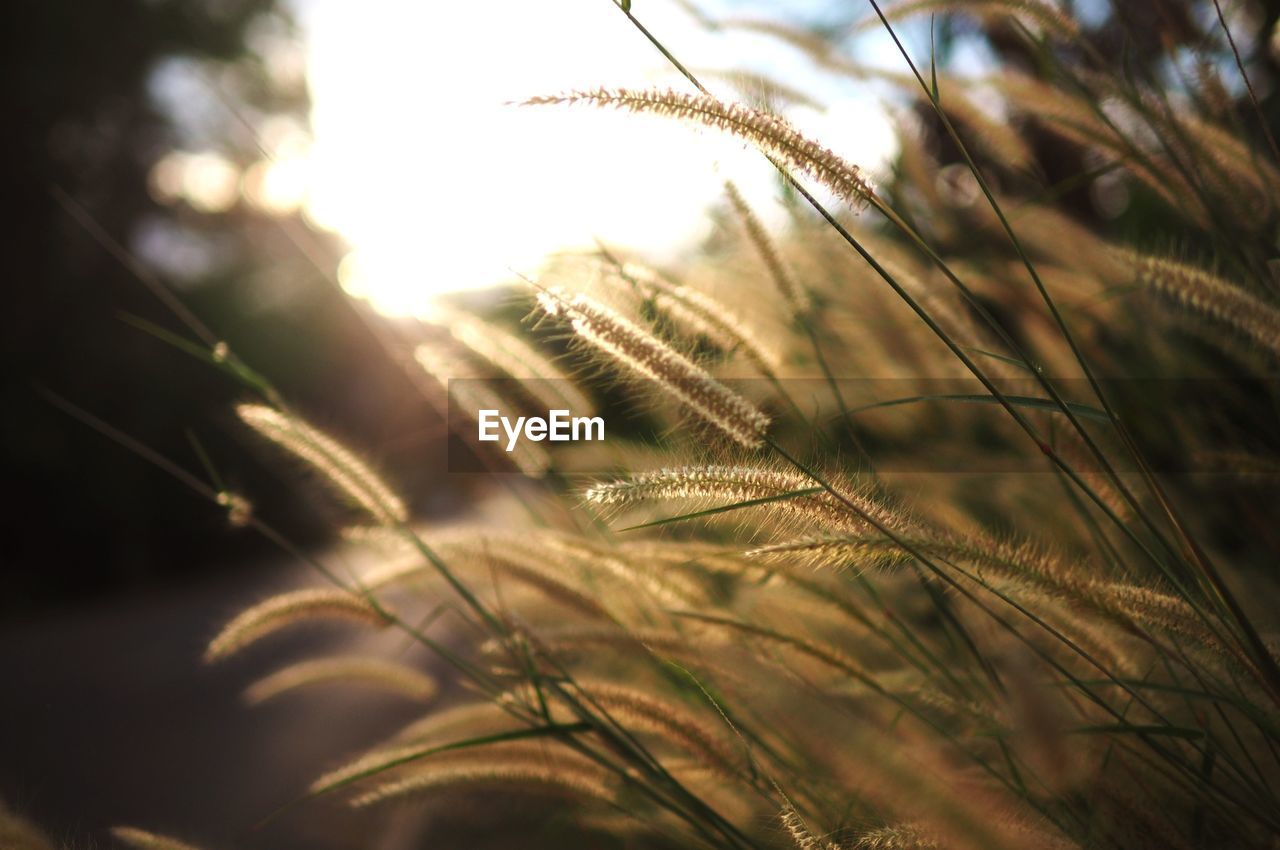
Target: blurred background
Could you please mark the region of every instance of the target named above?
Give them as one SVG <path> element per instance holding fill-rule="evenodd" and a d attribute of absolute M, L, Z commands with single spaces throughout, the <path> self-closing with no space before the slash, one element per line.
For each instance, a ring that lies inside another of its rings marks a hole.
<path fill-rule="evenodd" d="M 239 605 L 302 576 L 267 543 L 148 463 L 49 401 L 53 393 L 201 477 L 247 495 L 259 514 L 304 548 L 331 544 L 339 518 L 247 438 L 230 413 L 244 390 L 173 342 L 203 342 L 182 312 L 268 377 L 305 416 L 362 449 L 399 487 L 422 518 L 463 512 L 479 485 L 449 476 L 443 467 L 444 422 L 379 337 L 411 322 L 443 294 L 469 292 L 482 303 L 517 275 L 534 275 L 545 254 L 603 243 L 663 261 L 715 241 L 722 182 L 732 177 L 768 223 L 785 221 L 774 175 L 741 145 L 626 116 L 521 110 L 509 104 L 531 95 L 603 85 L 678 85 L 661 59 L 607 0 L 448 5 L 389 0 L 116 0 L 110 4 L 15 0 L 3 38 L 3 154 L 9 287 L 4 310 L 0 455 L 7 497 L 1 515 L 0 674 L 8 692 L 0 712 L 0 796 L 76 846 L 111 822 L 130 821 L 250 846 L 305 835 L 307 846 L 350 846 L 317 823 L 285 819 L 287 832 L 244 839 L 245 830 L 336 754 L 366 741 L 379 711 L 334 699 L 306 714 L 247 713 L 235 698 L 244 671 L 201 668 L 197 658 L 211 631 Z M 701 19 L 778 19 L 777 3 L 717 0 L 690 9 L 678 2 L 635 3 L 646 24 L 700 68 L 744 68 L 803 89 L 825 107 L 789 106 L 788 118 L 889 182 L 897 144 L 887 110 L 903 107 L 876 84 L 820 75 L 799 51 L 747 29 L 708 28 Z M 1194 44 L 1211 3 L 1094 1 L 1075 4 L 1102 50 L 1125 48 L 1140 74 L 1178 73 L 1155 58 L 1164 44 Z M 868 14 L 864 5 L 806 0 L 786 5 L 786 20 L 846 35 L 851 50 L 869 67 L 898 68 L 895 49 L 879 31 L 850 27 Z M 948 22 L 932 35 L 941 57 L 962 74 L 1018 60 L 1018 41 L 975 23 Z M 1275 125 L 1280 102 L 1271 89 L 1277 50 L 1251 50 L 1275 32 L 1277 3 L 1227 3 L 1233 30 L 1258 63 L 1263 107 Z M 1066 204 L 1080 219 L 1143 222 L 1157 212 L 1099 180 L 1067 191 Z M 1036 150 L 1048 178 L 1083 171 L 1078 155 L 1044 137 Z M 904 26 L 910 48 L 928 54 L 928 24 Z"/>

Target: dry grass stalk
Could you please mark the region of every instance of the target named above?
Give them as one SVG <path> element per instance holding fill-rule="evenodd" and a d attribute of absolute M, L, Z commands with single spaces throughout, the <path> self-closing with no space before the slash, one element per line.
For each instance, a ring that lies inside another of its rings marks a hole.
<path fill-rule="evenodd" d="M 242 420 L 260 434 L 305 461 L 317 471 L 341 494 L 355 505 L 363 509 L 376 521 L 385 525 L 398 525 L 407 521 L 407 511 L 402 501 L 366 464 L 332 438 L 297 418 L 270 407 L 258 404 L 241 404 L 235 409 Z"/>
<path fill-rule="evenodd" d="M 778 291 L 794 315 L 801 316 L 809 310 L 809 297 L 791 270 L 784 262 L 775 244 L 754 212 L 731 181 L 726 181 L 725 192 L 731 207 L 741 223 L 749 240 L 758 253 Z"/>
<path fill-rule="evenodd" d="M 538 301 L 548 316 L 565 316 L 583 341 L 609 355 L 620 365 L 639 376 L 653 381 L 683 405 L 738 444 L 748 448 L 758 447 L 769 424 L 769 418 L 742 397 L 726 387 L 686 357 L 680 354 L 631 321 L 584 295 L 570 295 L 559 288 L 539 292 Z"/>
<path fill-rule="evenodd" d="M 1273 356 L 1280 355 L 1280 310 L 1232 283 L 1198 268 L 1163 258 L 1132 253 L 1124 253 L 1139 282 L 1183 307 L 1230 328 Z"/>
<path fill-rule="evenodd" d="M 198 850 L 194 846 L 182 841 L 129 826 L 117 826 L 110 829 L 111 834 L 115 839 L 136 850 Z"/>
<path fill-rule="evenodd" d="M 787 44 L 816 61 L 820 61 L 830 56 L 833 52 L 833 45 L 829 39 L 808 29 L 771 19 L 730 17 L 710 23 L 721 29 L 756 33 L 768 36 Z"/>
<path fill-rule="evenodd" d="M 792 806 L 788 805 L 783 807 L 779 815 L 782 825 L 787 831 L 798 850 L 839 850 L 838 845 L 815 836 L 810 830 L 802 818 Z"/>
<path fill-rule="evenodd" d="M 633 262 L 627 262 L 616 268 L 613 276 L 652 300 L 655 307 L 666 316 L 678 331 L 690 337 L 702 337 L 723 352 L 740 352 L 762 375 L 772 375 L 778 366 L 779 356 L 763 345 L 756 332 L 746 325 L 730 306 L 691 286 L 674 283 L 652 269 Z"/>
<path fill-rule="evenodd" d="M 1080 30 L 1076 21 L 1057 7 L 1043 0 L 901 0 L 887 5 L 883 10 L 886 18 L 892 22 L 922 15 L 949 14 L 968 14 L 984 18 L 1012 18 L 1027 26 L 1037 28 L 1057 40 L 1069 43 L 1080 37 Z M 879 26 L 879 16 L 864 23 L 864 27 Z"/>
<path fill-rule="evenodd" d="M 707 597 L 705 590 L 693 575 L 671 570 L 656 570 L 651 562 L 636 558 L 628 558 L 620 551 L 566 535 L 544 535 L 532 546 L 543 547 L 544 556 L 558 560 L 563 559 L 595 575 L 602 575 L 618 581 L 630 589 L 638 590 L 664 605 L 676 607 L 692 606 L 697 607 L 706 603 Z"/>
<path fill-rule="evenodd" d="M 390 747 L 379 747 L 335 769 L 325 773 L 312 782 L 309 788 L 310 793 L 323 793 L 367 777 L 380 776 L 399 769 L 406 764 L 414 764 L 425 758 L 424 753 L 429 747 L 424 744 L 413 743 Z"/>
<path fill-rule="evenodd" d="M 11 809 L 0 800 L 0 846 L 12 850 L 55 850 L 55 844 L 33 823 Z"/>
<path fill-rule="evenodd" d="M 762 644 L 781 647 L 817 661 L 822 665 L 862 683 L 875 679 L 859 661 L 839 648 L 825 641 L 799 634 L 783 633 L 754 623 L 730 619 L 718 618 L 709 622 L 709 627 L 742 634 Z M 790 665 L 782 665 L 790 670 Z"/>
<path fill-rule="evenodd" d="M 697 74 L 704 79 L 720 79 L 725 81 L 749 103 L 765 111 L 776 111 L 777 106 L 798 106 L 818 111 L 824 111 L 825 105 L 808 93 L 794 86 L 789 85 L 771 76 L 755 71 L 741 71 L 714 69 L 702 69 Z"/>
<path fill-rule="evenodd" d="M 875 194 L 859 168 L 820 144 L 803 136 L 782 118 L 737 104 L 728 104 L 706 95 L 688 95 L 669 90 L 602 89 L 530 98 L 525 105 L 569 104 L 580 103 L 683 119 L 726 132 L 744 139 L 785 165 L 814 179 L 838 198 L 856 207 L 862 206 Z"/>
<path fill-rule="evenodd" d="M 861 834 L 853 846 L 858 850 L 937 850 L 941 845 L 933 838 L 919 828 L 908 824 L 886 825 Z"/>
<path fill-rule="evenodd" d="M 604 507 L 621 509 L 660 501 L 681 501 L 718 506 L 766 499 L 763 508 L 784 512 L 789 517 L 820 527 L 845 530 L 864 529 L 867 523 L 828 491 L 810 492 L 819 489 L 811 478 L 801 474 L 762 467 L 739 465 L 679 467 L 635 474 L 626 479 L 593 485 L 584 492 L 586 502 Z M 879 521 L 899 526 L 903 522 L 867 495 L 853 491 L 840 494 Z"/>
<path fill-rule="evenodd" d="M 548 358 L 530 344 L 494 324 L 458 311 L 442 310 L 432 320 L 449 331 L 452 337 L 468 349 L 505 374 L 523 382 L 521 387 L 548 409 L 566 409 L 577 415 L 585 415 L 594 412 L 594 405 L 581 391 L 572 379 L 563 372 Z"/>
<path fill-rule="evenodd" d="M 228 623 L 210 643 L 205 654 L 206 661 L 218 660 L 237 652 L 267 635 L 296 623 L 318 619 L 336 619 L 381 626 L 385 624 L 384 616 L 365 598 L 337 588 L 307 588 L 271 597 L 247 609 Z"/>
<path fill-rule="evenodd" d="M 1180 211 L 1201 226 L 1207 226 L 1210 218 L 1203 200 L 1181 171 L 1170 161 L 1168 155 L 1143 137 L 1125 134 L 1119 131 L 1114 120 L 1110 123 L 1099 115 L 1099 109 L 1086 97 L 1019 73 L 1006 72 L 992 80 L 1013 108 L 1034 117 L 1054 133 L 1085 148 L 1101 148 L 1111 155 L 1136 179 L 1170 206 Z M 1104 95 L 1098 95 L 1097 100 L 1104 101 Z"/>
<path fill-rule="evenodd" d="M 481 380 L 469 374 L 457 358 L 443 346 L 431 343 L 421 343 L 414 349 L 414 359 L 427 375 L 436 381 L 454 401 L 454 408 L 474 422 L 480 410 L 509 410 L 514 406 Z M 551 466 L 551 456 L 537 443 L 521 440 L 516 442 L 511 452 L 505 454 L 520 471 L 532 477 L 542 477 Z"/>
<path fill-rule="evenodd" d="M 567 794 L 578 798 L 612 803 L 616 797 L 609 774 L 605 769 L 559 745 L 520 745 L 496 744 L 432 756 L 425 759 L 408 775 L 379 785 L 353 798 L 351 804 L 357 808 L 423 794 L 448 790 L 498 789 L 529 793 Z"/>
<path fill-rule="evenodd" d="M 813 568 L 847 569 L 852 568 L 860 569 L 888 567 L 909 561 L 912 557 L 896 543 L 885 536 L 856 535 L 844 537 L 820 537 L 789 541 L 757 547 L 744 552 L 745 557 L 770 564 L 790 563 Z"/>
<path fill-rule="evenodd" d="M 434 710 L 405 726 L 394 735 L 394 742 L 419 744 L 443 739 L 446 734 L 452 737 L 469 737 L 478 732 L 492 732 L 510 725 L 510 716 L 492 701 L 465 702 L 445 709 Z"/>
<path fill-rule="evenodd" d="M 968 93 L 983 81 L 958 78 L 939 73 L 937 79 L 939 94 L 939 106 L 950 119 L 969 131 L 976 143 L 1000 166 L 1016 170 L 1029 168 L 1035 157 L 1027 139 L 1005 118 L 993 115 Z M 840 58 L 832 58 L 822 64 L 833 71 L 859 80 L 878 79 L 891 83 L 910 96 L 931 104 L 929 93 L 922 90 L 914 74 L 883 69 Z"/>
<path fill-rule="evenodd" d="M 306 660 L 286 667 L 254 683 L 245 691 L 245 699 L 251 704 L 258 704 L 284 693 L 307 686 L 334 683 L 359 685 L 401 695 L 418 701 L 427 702 L 437 694 L 438 686 L 434 679 L 422 671 L 404 664 L 375 657 L 353 656 L 342 656 Z"/>
<path fill-rule="evenodd" d="M 626 728 L 651 733 L 698 759 L 703 764 L 727 777 L 740 774 L 742 758 L 726 743 L 718 732 L 685 706 L 671 700 L 658 697 L 645 690 L 599 679 L 586 679 L 577 681 L 577 687 Z"/>

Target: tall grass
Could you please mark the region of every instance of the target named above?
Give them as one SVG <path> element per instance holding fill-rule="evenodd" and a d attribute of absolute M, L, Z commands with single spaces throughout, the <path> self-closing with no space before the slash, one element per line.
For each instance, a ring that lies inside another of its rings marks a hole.
<path fill-rule="evenodd" d="M 372 811 L 413 804 L 443 818 L 459 800 L 480 798 L 506 828 L 554 819 L 582 846 L 873 848 L 1271 848 L 1280 829 L 1280 674 L 1269 510 L 1244 512 L 1249 490 L 1200 497 L 1202 482 L 1163 471 L 1214 454 L 1274 469 L 1274 395 L 1259 399 L 1237 379 L 1273 377 L 1280 336 L 1275 234 L 1280 169 L 1246 109 L 1224 123 L 1203 80 L 1166 88 L 1123 73 L 1118 59 L 1096 54 L 1071 16 L 1042 2 L 904 2 L 871 10 L 902 50 L 902 73 L 867 72 L 829 39 L 774 23 L 701 20 L 706 27 L 747 27 L 795 45 L 831 74 L 880 79 L 908 94 L 934 141 L 905 132 L 894 175 L 874 189 L 859 168 L 770 112 L 716 98 L 626 3 L 619 11 L 682 73 L 691 90 L 608 90 L 534 96 L 526 107 L 611 107 L 684 121 L 742 138 L 774 163 L 793 201 L 789 228 L 770 234 L 732 185 L 730 247 L 668 275 L 608 250 L 560 259 L 524 297 L 535 320 L 524 333 L 483 316 L 453 317 L 415 342 L 417 361 L 444 388 L 451 365 L 479 356 L 493 375 L 539 382 L 576 407 L 638 379 L 658 421 L 686 423 L 663 437 L 522 459 L 527 528 L 419 528 L 378 472 L 248 380 L 265 399 L 238 408 L 244 422 L 305 464 L 368 522 L 351 536 L 381 541 L 383 562 L 362 575 L 342 576 L 313 560 L 328 584 L 259 602 L 213 637 L 208 658 L 223 657 L 296 622 L 327 616 L 398 631 L 437 654 L 441 670 L 419 671 L 371 658 L 306 659 L 249 688 L 254 701 L 306 684 L 347 678 L 428 700 L 444 679 L 442 705 L 299 790 L 298 806 L 331 796 Z M 1036 166 L 1036 146 L 1051 138 L 1097 157 L 1167 230 L 1102 233 L 1067 216 Z M 979 15 L 1035 59 L 1035 74 L 1002 69 L 985 81 L 958 81 L 908 53 L 893 29 L 912 14 Z M 1188 404 L 1155 384 L 1138 395 L 1141 418 L 1115 380 L 1209 378 L 1210 392 Z M 469 372 L 454 402 L 465 410 L 481 398 L 522 406 Z M 852 404 L 856 376 L 889 376 L 890 396 Z M 1007 114 L 995 119 L 967 96 L 979 84 L 999 93 Z M 926 378 L 961 382 L 967 393 L 910 390 Z M 454 624 L 416 626 L 423 613 L 445 604 Z M 571 338 L 569 355 L 553 364 L 553 331 Z M 137 846 L 169 846 L 135 832 L 120 835 Z M 966 196 L 942 190 L 957 179 L 974 189 Z M 286 543 L 252 515 L 241 520 Z"/>

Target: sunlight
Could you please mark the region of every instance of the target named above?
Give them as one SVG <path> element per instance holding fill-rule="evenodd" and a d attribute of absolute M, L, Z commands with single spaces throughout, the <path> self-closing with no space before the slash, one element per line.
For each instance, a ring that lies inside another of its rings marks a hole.
<path fill-rule="evenodd" d="M 314 140 L 305 164 L 292 159 L 257 177 L 265 205 L 287 202 L 304 171 L 309 182 L 304 212 L 312 224 L 339 234 L 352 251 L 340 266 L 339 281 L 347 292 L 389 315 L 420 315 L 440 293 L 481 288 L 512 280 L 515 273 L 534 276 L 547 253 L 591 247 L 596 239 L 661 261 L 697 244 L 709 231 L 708 209 L 719 197 L 724 179 L 733 178 L 766 220 L 781 215 L 774 198 L 777 179 L 759 157 L 733 141 L 665 121 L 582 109 L 523 109 L 509 104 L 533 95 L 604 85 L 678 86 L 661 57 L 609 3 L 572 0 L 539 4 L 407 4 L 391 0 L 373 0 L 357 5 L 331 0 L 310 0 L 301 9 L 307 37 Z M 874 170 L 893 150 L 893 136 L 877 102 L 842 94 L 826 113 L 788 114 L 812 132 L 833 131 L 855 144 L 840 151 Z M 673 46 L 708 67 L 760 66 L 760 55 L 745 54 L 731 40 L 691 31 L 688 17 L 672 4 L 655 5 L 645 10 L 652 27 L 686 34 Z M 779 58 L 775 44 L 761 53 L 791 72 L 803 70 L 794 55 Z"/>

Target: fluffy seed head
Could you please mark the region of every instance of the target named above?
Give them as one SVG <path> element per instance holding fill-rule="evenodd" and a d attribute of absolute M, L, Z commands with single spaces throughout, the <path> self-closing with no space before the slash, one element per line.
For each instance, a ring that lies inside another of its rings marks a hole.
<path fill-rule="evenodd" d="M 895 824 L 874 829 L 859 836 L 854 846 L 860 850 L 936 850 L 939 846 L 937 842 L 919 827 L 908 824 Z"/>
<path fill-rule="evenodd" d="M 752 244 L 760 256 L 777 288 L 795 314 L 803 314 L 808 309 L 809 303 L 808 295 L 782 259 L 773 241 L 758 218 L 733 183 L 726 181 L 725 186 L 726 196 Z"/>
<path fill-rule="evenodd" d="M 577 414 L 588 414 L 594 412 L 594 405 L 560 369 L 543 354 L 525 341 L 490 322 L 483 321 L 466 313 L 440 308 L 431 320 L 445 328 L 456 341 L 503 373 L 522 382 L 523 389 L 549 409 L 566 408 Z"/>
<path fill-rule="evenodd" d="M 834 529 L 862 529 L 866 524 L 857 514 L 806 476 L 787 471 L 741 465 L 709 465 L 670 468 L 636 474 L 626 479 L 592 485 L 584 493 L 585 500 L 596 505 L 619 508 L 660 501 L 689 501 L 721 505 L 770 499 L 764 506 L 812 524 Z M 881 521 L 897 522 L 879 505 L 864 496 L 851 493 L 841 493 L 850 501 Z"/>
<path fill-rule="evenodd" d="M 353 799 L 352 806 L 361 807 L 435 791 L 492 788 L 568 795 L 573 797 L 609 801 L 615 798 L 604 769 L 564 748 L 547 745 L 512 745 L 500 744 L 429 757 L 408 776 L 384 783 Z"/>
<path fill-rule="evenodd" d="M 171 838 L 128 826 L 117 826 L 110 829 L 111 834 L 115 839 L 136 850 L 198 850 L 193 845 Z"/>
<path fill-rule="evenodd" d="M 354 684 L 399 694 L 420 701 L 427 701 L 434 697 L 438 689 L 435 680 L 418 669 L 403 664 L 374 657 L 345 656 L 306 660 L 286 667 L 256 682 L 245 691 L 245 698 L 249 703 L 256 704 L 301 687 L 330 683 Z"/>
<path fill-rule="evenodd" d="M 580 687 L 589 694 L 592 700 L 628 728 L 652 733 L 695 757 L 706 766 L 724 775 L 737 775 L 741 760 L 716 732 L 685 706 L 668 699 L 658 697 L 645 690 L 600 680 L 579 682 Z"/>
<path fill-rule="evenodd" d="M 528 99 L 524 105 L 569 104 L 579 103 L 684 119 L 734 135 L 751 143 L 780 164 L 805 174 L 820 183 L 840 199 L 856 207 L 864 205 L 875 194 L 859 168 L 820 144 L 803 136 L 783 118 L 737 104 L 723 102 L 708 95 L 681 94 L 671 90 L 601 89 L 591 91 L 578 91 Z"/>
<path fill-rule="evenodd" d="M 784 827 L 799 850 L 838 850 L 837 845 L 814 836 L 801 817 L 792 806 L 788 805 L 781 810 L 779 817 Z"/>
<path fill-rule="evenodd" d="M 855 568 L 890 566 L 909 560 L 910 556 L 900 545 L 886 537 L 866 534 L 834 537 L 820 537 L 789 541 L 757 547 L 744 552 L 744 556 L 767 563 L 796 563 L 816 568 Z"/>
<path fill-rule="evenodd" d="M 53 842 L 33 823 L 27 818 L 19 814 L 0 801 L 0 845 L 10 850 L 57 850 Z"/>
<path fill-rule="evenodd" d="M 235 409 L 240 419 L 264 437 L 295 455 L 318 471 L 338 493 L 382 524 L 395 525 L 407 521 L 407 511 L 402 501 L 365 463 L 331 437 L 297 418 L 265 405 L 257 404 L 241 404 Z"/>
<path fill-rule="evenodd" d="M 900 0 L 883 8 L 886 18 L 892 21 L 923 15 L 957 13 L 966 13 L 985 18 L 1012 18 L 1025 24 L 1037 27 L 1056 39 L 1069 42 L 1079 37 L 1079 28 L 1075 20 L 1052 4 L 1038 0 Z M 880 24 L 878 16 L 869 20 L 864 26 Z"/>
<path fill-rule="evenodd" d="M 228 656 L 269 634 L 300 621 L 320 618 L 338 619 L 382 625 L 383 618 L 369 601 L 360 596 L 335 588 L 308 588 L 271 597 L 243 612 L 226 625 L 210 643 L 205 654 L 206 661 L 214 661 Z"/>
<path fill-rule="evenodd" d="M 539 292 L 538 303 L 549 316 L 565 316 L 583 341 L 609 355 L 618 363 L 635 374 L 655 382 L 686 407 L 740 445 L 750 448 L 758 447 L 769 424 L 768 417 L 745 399 L 719 382 L 704 370 L 645 330 L 608 308 L 582 294 L 571 295 L 557 288 Z"/>
<path fill-rule="evenodd" d="M 443 346 L 429 342 L 418 345 L 414 351 L 414 358 L 426 374 L 440 384 L 454 401 L 456 410 L 472 418 L 481 410 L 489 409 L 504 410 L 513 406 L 487 383 L 460 371 L 462 365 L 456 357 Z M 517 441 L 512 452 L 507 455 L 520 471 L 532 477 L 541 477 L 551 466 L 551 457 L 539 444 L 526 441 Z"/>
<path fill-rule="evenodd" d="M 1163 258 L 1124 252 L 1122 256 L 1129 262 L 1140 282 L 1152 290 L 1184 307 L 1225 325 L 1274 355 L 1280 355 L 1280 310 L 1232 283 L 1198 268 Z"/>
<path fill-rule="evenodd" d="M 762 375 L 772 375 L 778 366 L 779 356 L 764 345 L 758 335 L 737 316 L 735 310 L 708 294 L 690 286 L 673 283 L 654 270 L 633 262 L 618 264 L 607 280 L 616 279 L 651 299 L 655 307 L 666 316 L 679 332 L 692 336 L 701 336 L 721 350 L 740 352 Z"/>
<path fill-rule="evenodd" d="M 423 744 L 413 744 L 379 748 L 366 753 L 358 758 L 322 775 L 313 782 L 308 790 L 313 793 L 322 793 L 363 778 L 377 775 L 397 769 L 404 765 L 417 763 L 424 758 L 429 747 Z"/>

